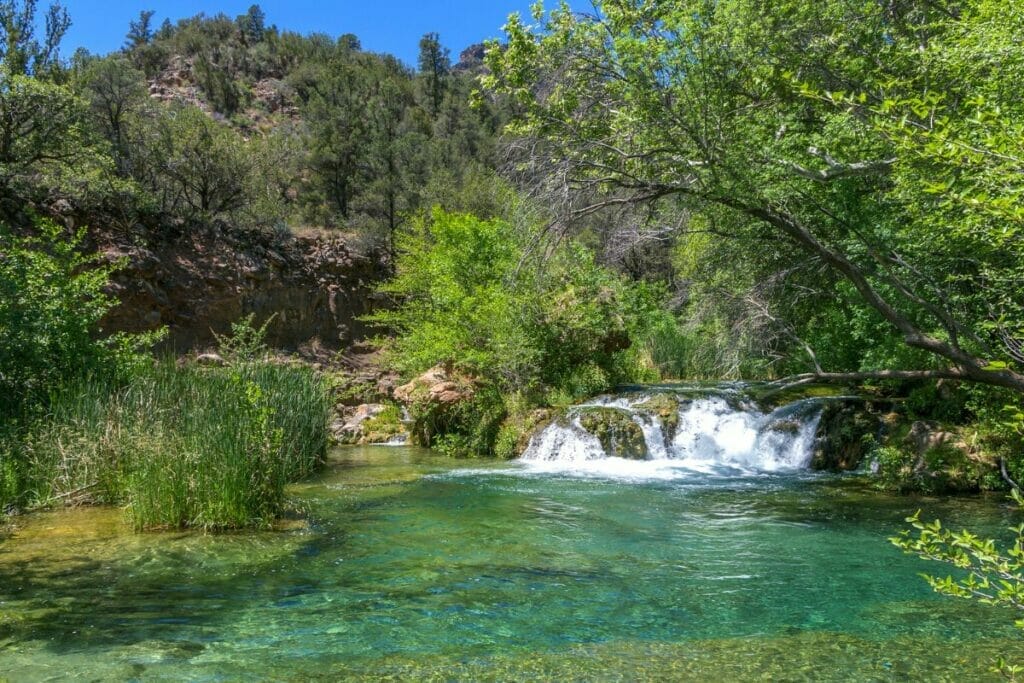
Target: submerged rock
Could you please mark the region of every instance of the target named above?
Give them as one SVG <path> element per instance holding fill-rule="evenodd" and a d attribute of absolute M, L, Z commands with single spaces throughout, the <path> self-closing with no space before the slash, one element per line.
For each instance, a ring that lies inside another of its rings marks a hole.
<path fill-rule="evenodd" d="M 648 451 L 642 428 L 633 421 L 629 411 L 612 407 L 587 407 L 579 413 L 580 426 L 599 440 L 604 451 L 607 456 L 641 460 L 648 458 Z"/>

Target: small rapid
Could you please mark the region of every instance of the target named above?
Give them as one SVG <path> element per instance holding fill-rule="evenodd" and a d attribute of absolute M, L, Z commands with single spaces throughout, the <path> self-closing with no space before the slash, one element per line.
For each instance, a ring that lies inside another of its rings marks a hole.
<path fill-rule="evenodd" d="M 804 399 L 766 410 L 736 394 L 713 394 L 695 397 L 654 394 L 660 402 L 654 410 L 651 393 L 636 393 L 601 397 L 574 407 L 532 436 L 519 461 L 528 470 L 613 477 L 672 478 L 693 474 L 731 477 L 807 470 L 813 457 L 816 434 L 823 408 L 819 399 Z M 632 433 L 636 442 L 631 449 L 618 447 L 627 440 Z"/>

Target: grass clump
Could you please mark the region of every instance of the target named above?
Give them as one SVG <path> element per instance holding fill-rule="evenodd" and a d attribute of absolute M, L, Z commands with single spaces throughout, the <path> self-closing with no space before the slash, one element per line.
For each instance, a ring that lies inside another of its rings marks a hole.
<path fill-rule="evenodd" d="M 267 526 L 284 508 L 284 485 L 310 473 L 321 463 L 326 450 L 329 400 L 320 380 L 309 369 L 260 362 L 240 364 L 225 368 L 178 367 L 168 360 L 138 373 L 128 384 L 112 386 L 106 382 L 86 380 L 53 395 L 49 417 L 33 428 L 24 442 L 29 464 L 29 497 L 39 503 L 76 502 L 123 504 L 137 529 L 195 527 L 209 529 Z"/>
<path fill-rule="evenodd" d="M 160 334 L 105 336 L 100 324 L 115 302 L 104 290 L 116 265 L 105 264 L 81 250 L 82 233 L 69 235 L 55 223 L 39 220 L 23 236 L 0 222 L 0 512 L 51 504 L 100 503 L 126 505 L 136 528 L 228 528 L 266 525 L 282 510 L 284 484 L 310 473 L 326 453 L 329 399 L 322 381 L 308 369 L 269 363 L 264 340 L 267 325 L 255 327 L 251 316 L 232 326 L 232 334 L 220 340 L 221 350 L 231 363 L 223 368 L 178 367 L 173 361 L 155 362 L 147 351 Z"/>

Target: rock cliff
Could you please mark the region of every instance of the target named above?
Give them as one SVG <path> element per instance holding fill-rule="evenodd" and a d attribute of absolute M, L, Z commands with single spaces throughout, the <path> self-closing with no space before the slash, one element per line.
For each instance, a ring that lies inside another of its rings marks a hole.
<path fill-rule="evenodd" d="M 387 275 L 387 263 L 380 254 L 356 252 L 342 237 L 327 235 L 301 236 L 234 231 L 223 224 L 183 231 L 174 239 L 132 241 L 94 234 L 95 246 L 105 259 L 125 264 L 113 277 L 109 292 L 122 301 L 104 320 L 104 331 L 140 332 L 166 327 L 169 333 L 164 345 L 180 353 L 213 344 L 215 335 L 229 331 L 231 323 L 252 312 L 258 324 L 275 315 L 268 330 L 268 343 L 279 348 L 293 348 L 314 341 L 331 350 L 366 337 L 369 328 L 357 318 L 374 308 L 374 286 Z"/>

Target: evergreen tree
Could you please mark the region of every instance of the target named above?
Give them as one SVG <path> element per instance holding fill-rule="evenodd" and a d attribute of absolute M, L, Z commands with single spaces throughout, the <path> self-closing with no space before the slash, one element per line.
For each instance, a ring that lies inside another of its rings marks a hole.
<path fill-rule="evenodd" d="M 436 116 L 440 110 L 448 84 L 448 79 L 451 65 L 449 51 L 441 45 L 439 35 L 435 33 L 427 33 L 420 39 L 418 64 L 422 90 L 426 107 L 432 116 Z"/>
<path fill-rule="evenodd" d="M 250 45 L 255 45 L 263 40 L 265 31 L 265 14 L 258 4 L 251 5 L 246 14 L 239 16 L 236 21 L 242 34 L 243 40 Z"/>
<path fill-rule="evenodd" d="M 126 36 L 125 49 L 128 50 L 150 44 L 154 36 L 151 25 L 155 11 L 151 10 L 140 11 L 138 19 L 130 21 L 128 32 Z"/>
<path fill-rule="evenodd" d="M 0 60 L 6 73 L 10 75 L 21 75 L 32 74 L 41 76 L 60 67 L 58 48 L 71 23 L 67 10 L 57 3 L 51 4 L 45 16 L 45 31 L 42 43 L 35 39 L 37 0 L 3 0 L 0 4 L 0 30 L 3 34 L 0 40 Z"/>

